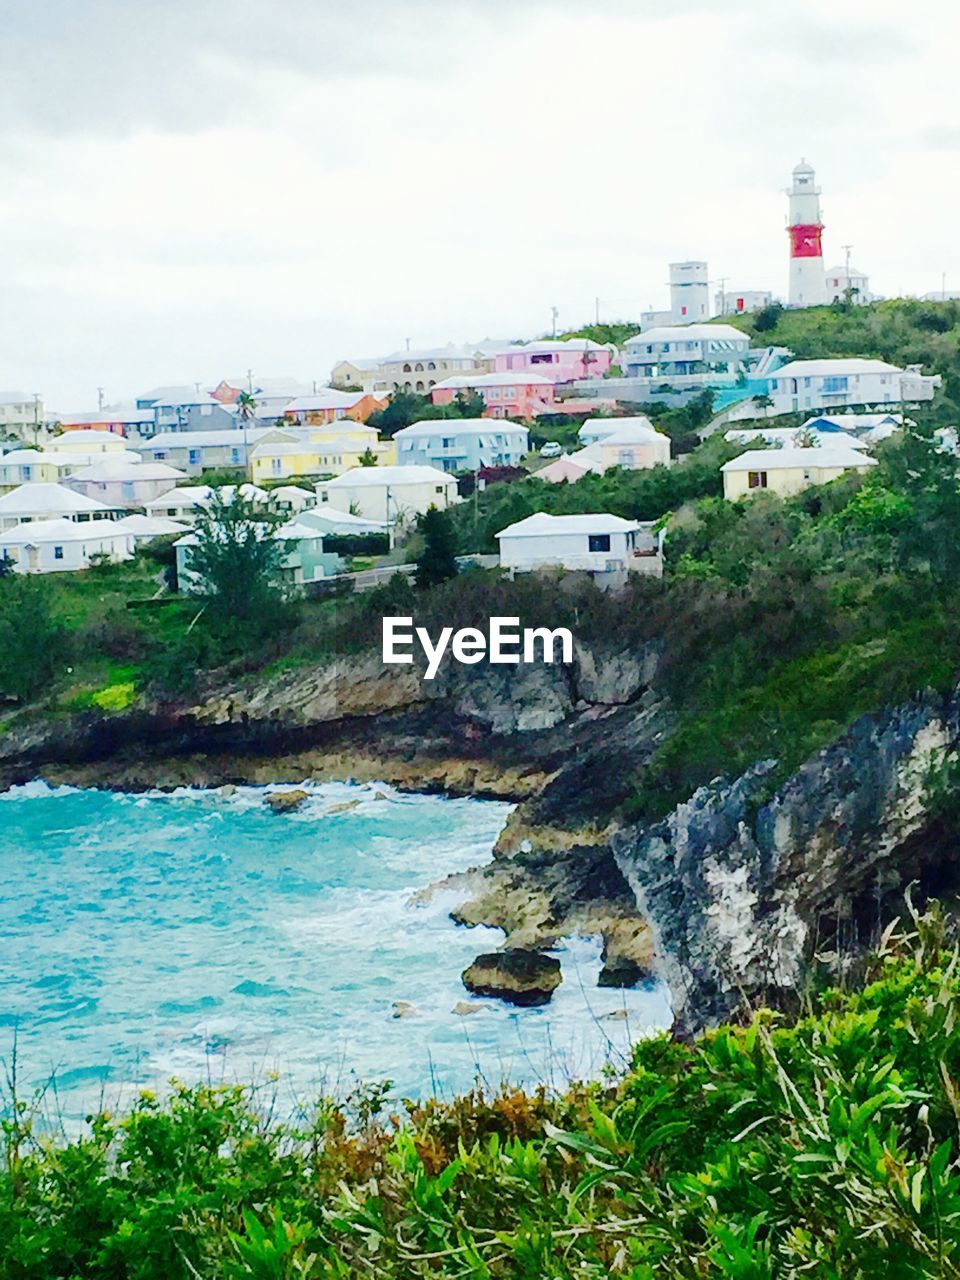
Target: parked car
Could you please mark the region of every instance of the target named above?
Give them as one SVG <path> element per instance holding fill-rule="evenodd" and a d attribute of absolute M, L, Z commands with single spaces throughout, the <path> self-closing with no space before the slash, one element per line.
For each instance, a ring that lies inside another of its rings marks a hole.
<path fill-rule="evenodd" d="M 560 443 L 553 441 L 548 441 L 542 445 L 539 452 L 542 457 L 549 458 L 553 458 L 561 456 L 562 450 Z"/>

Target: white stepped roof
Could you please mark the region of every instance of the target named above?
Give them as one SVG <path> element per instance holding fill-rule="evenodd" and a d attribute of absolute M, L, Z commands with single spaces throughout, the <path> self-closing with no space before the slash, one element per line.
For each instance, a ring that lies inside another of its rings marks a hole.
<path fill-rule="evenodd" d="M 528 385 L 550 387 L 554 386 L 554 382 L 549 378 L 523 370 L 456 375 L 437 382 L 432 390 L 443 389 L 465 389 L 506 386 Z"/>
<path fill-rule="evenodd" d="M 61 515 L 106 512 L 111 509 L 101 502 L 56 483 L 38 482 L 23 485 L 0 497 L 0 515 L 38 514 L 47 513 Z"/>
<path fill-rule="evenodd" d="M 628 339 L 624 344 L 626 348 L 651 344 L 670 343 L 681 341 L 701 341 L 706 340 L 728 342 L 749 343 L 750 339 L 748 334 L 729 324 L 713 324 L 695 323 L 684 326 L 660 326 L 647 330 Z"/>
<path fill-rule="evenodd" d="M 125 517 L 115 522 L 117 528 L 140 537 L 153 537 L 186 532 L 188 526 L 167 517 L 153 516 L 137 513 Z"/>
<path fill-rule="evenodd" d="M 803 376 L 845 376 L 861 374 L 895 373 L 902 374 L 904 369 L 879 359 L 854 357 L 837 358 L 809 359 L 794 360 L 774 371 L 769 375 L 772 380 Z"/>
<path fill-rule="evenodd" d="M 608 513 L 554 516 L 544 513 L 536 513 L 496 533 L 496 538 L 559 536 L 573 534 L 585 535 L 634 532 L 640 528 L 639 524 Z"/>
<path fill-rule="evenodd" d="M 501 434 L 505 432 L 526 432 L 528 428 L 509 420 L 485 418 L 464 418 L 462 419 L 440 419 L 419 421 L 399 430 L 394 433 L 393 440 L 423 438 L 432 436 L 453 437 L 460 435 L 486 435 Z"/>
<path fill-rule="evenodd" d="M 877 465 L 876 460 L 853 448 L 846 442 L 836 446 L 828 445 L 809 448 L 797 447 L 775 448 L 763 450 L 749 450 L 728 462 L 720 469 L 724 472 L 757 470 L 764 471 L 790 469 L 813 469 L 826 468 L 869 467 Z"/>
<path fill-rule="evenodd" d="M 79 470 L 69 477 L 70 482 L 142 481 L 169 480 L 173 482 L 186 478 L 186 473 L 161 462 L 148 462 L 137 460 L 136 464 L 122 459 L 114 461 L 105 456 L 103 462 L 96 462 Z"/>
<path fill-rule="evenodd" d="M 93 541 L 104 537 L 125 538 L 131 536 L 129 532 L 119 527 L 118 522 L 105 519 L 95 519 L 83 522 L 77 522 L 64 518 L 20 524 L 0 535 L 0 545 L 23 545 L 85 541 Z"/>
<path fill-rule="evenodd" d="M 406 466 L 362 467 L 352 469 L 333 479 L 322 483 L 322 488 L 337 488 L 380 487 L 388 485 L 392 487 L 429 483 L 456 484 L 455 477 L 434 467 L 419 465 Z"/>

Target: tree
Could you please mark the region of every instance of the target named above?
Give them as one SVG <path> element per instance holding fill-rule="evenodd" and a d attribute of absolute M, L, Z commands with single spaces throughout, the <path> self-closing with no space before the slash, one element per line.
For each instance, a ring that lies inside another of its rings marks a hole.
<path fill-rule="evenodd" d="M 774 302 L 761 308 L 757 313 L 754 323 L 754 327 L 757 332 L 767 332 L 775 329 L 783 312 L 782 304 Z"/>
<path fill-rule="evenodd" d="M 368 446 L 364 453 L 360 455 L 358 460 L 361 467 L 374 467 L 378 465 L 377 458 L 372 449 Z"/>
<path fill-rule="evenodd" d="M 244 451 L 247 473 L 250 474 L 249 440 L 248 436 L 249 430 L 256 422 L 256 402 L 251 392 L 243 391 L 238 395 L 236 403 L 243 433 Z"/>
<path fill-rule="evenodd" d="M 399 389 L 394 392 L 390 402 L 385 409 L 376 411 L 369 416 L 368 424 L 374 427 L 385 436 L 392 437 L 395 432 L 417 421 L 439 416 L 439 411 L 425 396 L 412 392 Z"/>
<path fill-rule="evenodd" d="M 52 680 L 63 657 L 65 644 L 64 632 L 51 612 L 49 584 L 11 573 L 0 580 L 0 695 L 20 700 L 27 699 L 41 692 Z"/>
<path fill-rule="evenodd" d="M 458 571 L 456 559 L 456 537 L 450 514 L 432 506 L 420 517 L 419 528 L 424 540 L 424 549 L 417 564 L 416 583 L 418 587 L 429 587 L 455 577 Z"/>
<path fill-rule="evenodd" d="M 290 549 L 288 541 L 273 536 L 284 517 L 275 507 L 255 501 L 236 489 L 228 499 L 222 490 L 214 490 L 210 502 L 198 517 L 195 525 L 196 545 L 189 550 L 188 569 L 198 580 L 201 592 L 207 596 L 212 614 L 222 622 L 267 622 L 283 609 L 284 597 L 283 566 Z"/>
<path fill-rule="evenodd" d="M 474 390 L 462 390 L 457 392 L 453 402 L 456 412 L 461 418 L 470 419 L 482 417 L 486 409 L 486 405 L 482 395 Z"/>

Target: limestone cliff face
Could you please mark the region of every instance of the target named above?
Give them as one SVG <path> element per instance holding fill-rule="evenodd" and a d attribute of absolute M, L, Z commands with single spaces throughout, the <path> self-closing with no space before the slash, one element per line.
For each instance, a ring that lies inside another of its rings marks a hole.
<path fill-rule="evenodd" d="M 928 694 L 890 712 L 862 717 L 844 736 L 806 763 L 770 798 L 765 798 L 771 762 L 762 762 L 734 782 L 704 786 L 659 824 L 622 830 L 613 837 L 614 856 L 650 926 L 659 971 L 672 990 L 678 1023 L 691 1030 L 733 1014 L 744 999 L 770 998 L 798 988 L 814 946 L 852 948 L 869 944 L 884 916 L 896 911 L 905 885 L 916 879 L 932 892 L 948 891 L 960 882 L 960 863 L 954 842 L 938 811 L 931 771 L 954 757 L 960 740 L 960 695 L 944 698 Z"/>

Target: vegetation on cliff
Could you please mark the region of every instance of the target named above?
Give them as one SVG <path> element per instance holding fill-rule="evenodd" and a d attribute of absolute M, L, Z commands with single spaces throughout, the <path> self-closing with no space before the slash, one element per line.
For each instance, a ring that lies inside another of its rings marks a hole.
<path fill-rule="evenodd" d="M 622 1078 L 571 1087 L 565 1095 L 478 1092 L 449 1101 L 395 1102 L 387 1086 L 362 1089 L 346 1106 L 324 1101 L 284 1123 L 263 1096 L 232 1087 L 176 1086 L 167 1100 L 143 1092 L 125 1116 L 100 1114 L 72 1141 L 43 1135 L 26 1100 L 12 1102 L 2 1123 L 3 1161 L 0 1171 L 0 1276 L 18 1280 L 194 1280 L 198 1277 L 324 1280 L 349 1277 L 532 1280 L 619 1276 L 629 1280 L 711 1277 L 751 1280 L 811 1275 L 870 1280 L 881 1274 L 901 1280 L 960 1276 L 960 1034 L 955 1015 L 960 989 L 960 959 L 940 915 L 935 910 L 884 942 L 857 990 L 824 989 L 795 1021 L 761 1010 L 747 1026 L 722 1026 L 690 1046 L 661 1035 L 639 1043 Z"/>

